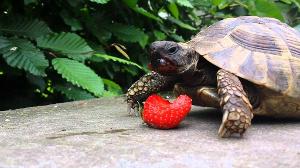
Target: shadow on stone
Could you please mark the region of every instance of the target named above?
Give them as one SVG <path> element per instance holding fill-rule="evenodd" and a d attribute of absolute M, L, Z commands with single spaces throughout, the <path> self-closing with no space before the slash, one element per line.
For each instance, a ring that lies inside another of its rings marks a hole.
<path fill-rule="evenodd" d="M 190 126 L 190 124 L 185 122 L 181 122 L 176 128 L 168 129 L 160 129 L 154 128 L 150 126 L 149 127 L 146 123 L 142 124 L 141 125 L 142 128 L 147 129 L 164 130 L 162 131 L 169 130 L 181 130 L 188 129 Z"/>
<path fill-rule="evenodd" d="M 222 119 L 222 113 L 220 110 L 212 108 L 198 109 L 198 107 L 196 107 L 196 109 L 191 112 L 188 117 L 190 117 L 197 120 L 212 121 L 220 122 Z M 261 116 L 255 115 L 252 121 L 253 124 L 272 124 L 291 123 L 300 123 L 300 119 L 294 118 L 279 118 L 271 117 Z"/>
<path fill-rule="evenodd" d="M 253 123 L 256 124 L 274 124 L 289 123 L 300 123 L 300 119 L 294 118 L 276 118 L 272 117 L 260 116 L 255 116 L 253 119 Z"/>
<path fill-rule="evenodd" d="M 190 113 L 188 117 L 190 117 L 197 120 L 214 121 L 221 121 L 222 117 L 222 115 L 221 111 L 216 109 L 211 108 L 208 108 L 204 109 L 196 109 L 192 112 Z"/>

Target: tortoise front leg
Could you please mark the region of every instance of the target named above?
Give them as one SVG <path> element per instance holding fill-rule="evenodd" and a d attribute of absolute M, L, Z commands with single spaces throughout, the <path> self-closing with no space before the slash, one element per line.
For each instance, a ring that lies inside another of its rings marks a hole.
<path fill-rule="evenodd" d="M 214 87 L 208 86 L 199 86 L 193 87 L 187 86 L 183 84 L 179 83 L 178 83 L 174 85 L 174 93 L 176 97 L 177 97 L 182 94 L 185 94 L 192 98 L 192 104 L 195 105 L 207 107 L 213 107 L 218 108 L 220 107 L 219 103 L 220 101 L 217 91 L 218 90 Z"/>
<path fill-rule="evenodd" d="M 163 76 L 153 71 L 143 76 L 133 84 L 132 85 L 128 90 L 126 94 L 126 99 L 128 106 L 128 111 L 131 115 L 133 110 L 137 115 L 142 102 L 146 100 L 146 98 L 151 95 L 150 94 L 158 92 L 168 88 L 172 83 L 174 79 L 174 77 Z"/>
<path fill-rule="evenodd" d="M 218 94 L 221 100 L 220 105 L 223 112 L 223 116 L 222 123 L 219 129 L 218 133 L 220 137 L 228 137 L 235 133 L 239 133 L 241 136 L 251 124 L 251 119 L 253 118 L 253 114 L 252 107 L 246 94 L 240 81 L 238 77 L 222 69 L 217 72 Z"/>

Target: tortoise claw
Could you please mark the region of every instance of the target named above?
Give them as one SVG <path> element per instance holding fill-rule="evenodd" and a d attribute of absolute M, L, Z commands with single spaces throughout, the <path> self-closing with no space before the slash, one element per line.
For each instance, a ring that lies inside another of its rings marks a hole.
<path fill-rule="evenodd" d="M 127 104 L 127 113 L 131 116 L 134 114 L 133 111 L 134 110 L 130 104 Z"/>
<path fill-rule="evenodd" d="M 218 135 L 223 138 L 228 137 L 232 136 L 230 135 L 238 134 L 242 137 L 244 133 L 251 124 L 251 117 L 246 115 L 242 112 L 239 110 L 237 111 L 225 111 L 224 115 L 223 116 L 223 120 L 218 132 Z"/>
<path fill-rule="evenodd" d="M 127 111 L 130 116 L 141 116 L 142 111 L 143 109 L 143 105 L 142 105 L 138 102 L 129 101 L 127 104 Z"/>

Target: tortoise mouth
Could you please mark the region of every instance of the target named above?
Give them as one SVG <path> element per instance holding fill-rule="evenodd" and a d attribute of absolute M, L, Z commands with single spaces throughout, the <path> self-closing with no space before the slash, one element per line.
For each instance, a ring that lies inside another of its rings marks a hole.
<path fill-rule="evenodd" d="M 151 61 L 150 66 L 149 64 L 150 69 L 159 73 L 164 74 L 169 74 L 176 73 L 178 68 L 177 67 L 173 62 L 167 59 L 163 58 L 161 58 Z"/>
<path fill-rule="evenodd" d="M 148 65 L 150 69 L 157 72 L 161 74 L 170 74 L 177 73 L 178 69 L 177 63 L 169 58 L 167 57 L 163 57 L 154 53 L 151 53 L 151 63 Z"/>

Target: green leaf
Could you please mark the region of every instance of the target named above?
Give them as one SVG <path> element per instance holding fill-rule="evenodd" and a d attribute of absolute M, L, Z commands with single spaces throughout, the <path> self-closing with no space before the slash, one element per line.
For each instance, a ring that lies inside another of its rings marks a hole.
<path fill-rule="evenodd" d="M 282 21 L 284 21 L 284 18 L 279 7 L 276 5 L 274 1 L 270 0 L 254 0 L 252 1 L 248 1 L 249 11 L 251 15 L 262 16 L 271 17 L 276 18 Z"/>
<path fill-rule="evenodd" d="M 155 38 L 156 36 L 156 40 L 165 40 L 167 36 L 162 32 L 160 31 L 155 30 L 154 33 Z"/>
<path fill-rule="evenodd" d="M 97 38 L 99 42 L 104 43 L 110 39 L 111 39 L 112 34 L 109 30 L 109 27 L 107 23 L 106 22 L 102 22 L 101 25 L 103 26 L 101 26 L 97 24 L 96 24 L 92 21 L 93 19 L 89 20 L 91 21 L 86 22 L 87 26 L 86 26 L 89 31 Z M 105 28 L 108 27 L 108 29 Z"/>
<path fill-rule="evenodd" d="M 103 97 L 114 97 L 119 95 L 113 92 L 107 91 L 105 90 L 103 94 Z"/>
<path fill-rule="evenodd" d="M 137 4 L 138 0 L 123 0 L 124 3 L 130 8 L 136 12 L 145 16 L 149 18 L 157 21 L 162 22 L 162 20 L 160 18 L 149 12 L 143 8 L 138 6 Z"/>
<path fill-rule="evenodd" d="M 223 9 L 224 9 L 229 6 L 232 1 L 228 0 L 222 0 L 220 4 L 219 3 L 218 8 L 222 10 Z"/>
<path fill-rule="evenodd" d="M 18 16 L 8 16 L 6 17 L 0 17 L 0 32 L 1 32 L 14 35 L 22 36 L 26 36 L 32 39 L 34 39 L 43 35 L 45 35 L 51 33 L 51 31 L 47 25 L 42 21 L 40 21 L 36 19 L 31 19 Z"/>
<path fill-rule="evenodd" d="M 295 26 L 294 29 L 295 29 L 300 32 L 300 24 L 299 24 Z"/>
<path fill-rule="evenodd" d="M 294 4 L 295 2 L 295 4 L 298 8 L 299 11 L 300 7 L 300 0 L 291 0 Z"/>
<path fill-rule="evenodd" d="M 139 0 L 122 0 L 127 6 L 131 7 L 131 8 L 136 6 L 138 1 Z"/>
<path fill-rule="evenodd" d="M 169 13 L 163 8 L 161 8 L 158 12 L 158 16 L 164 19 L 167 19 L 169 17 Z"/>
<path fill-rule="evenodd" d="M 223 2 L 221 1 L 225 1 L 223 0 L 211 0 L 213 5 L 216 6 L 217 6 Z"/>
<path fill-rule="evenodd" d="M 144 49 L 148 42 L 149 38 L 149 36 L 148 35 L 144 35 L 144 37 L 143 35 L 139 41 L 140 46 Z"/>
<path fill-rule="evenodd" d="M 90 0 L 91 2 L 95 2 L 99 4 L 105 4 L 109 2 L 111 0 Z"/>
<path fill-rule="evenodd" d="M 106 53 L 104 49 L 101 45 L 95 43 L 89 42 L 89 46 L 91 46 L 91 47 L 95 52 L 96 53 L 106 54 Z M 97 62 L 99 63 L 104 61 L 103 58 L 98 57 L 94 55 L 93 55 L 89 58 L 87 59 L 93 62 Z"/>
<path fill-rule="evenodd" d="M 7 63 L 9 65 L 13 67 L 15 67 L 19 69 L 23 69 L 35 75 L 40 76 L 46 76 L 45 71 L 45 70 L 48 66 L 48 62 L 45 58 L 44 54 L 29 41 L 25 39 L 20 39 L 15 37 L 7 39 L 6 37 L 0 36 L 0 52 Z"/>
<path fill-rule="evenodd" d="M 232 1 L 230 0 L 212 0 L 212 3 L 215 7 L 216 5 L 219 9 L 223 9 L 229 6 L 231 2 L 232 4 Z M 236 1 L 236 3 L 240 3 L 242 2 Z"/>
<path fill-rule="evenodd" d="M 287 4 L 291 4 L 292 2 L 292 0 L 280 0 L 283 2 Z"/>
<path fill-rule="evenodd" d="M 169 16 L 168 19 L 170 21 L 185 29 L 191 30 L 195 30 L 197 29 L 193 27 L 185 23 L 184 23 L 181 21 L 171 16 Z"/>
<path fill-rule="evenodd" d="M 171 34 L 170 37 L 177 41 L 182 42 L 184 42 L 184 40 L 182 36 L 175 34 Z"/>
<path fill-rule="evenodd" d="M 95 98 L 93 95 L 86 91 L 78 87 L 71 85 L 58 85 L 54 86 L 54 89 L 60 92 L 66 96 L 69 100 L 85 100 Z"/>
<path fill-rule="evenodd" d="M 126 73 L 132 75 L 132 76 L 136 76 L 138 73 L 137 69 L 135 69 L 137 68 L 132 66 L 130 67 L 124 67 Z M 150 71 L 145 71 L 146 73 Z"/>
<path fill-rule="evenodd" d="M 176 0 L 176 1 L 178 5 L 190 8 L 193 8 L 193 6 L 189 0 Z"/>
<path fill-rule="evenodd" d="M 68 81 L 77 86 L 79 86 L 89 91 L 95 95 L 100 97 L 103 93 L 104 89 L 104 85 L 102 79 L 91 69 L 82 63 L 78 62 L 77 61 L 65 58 L 56 58 L 52 60 L 52 64 L 55 70 L 64 78 Z"/>
<path fill-rule="evenodd" d="M 123 64 L 132 65 L 137 67 L 142 70 L 144 70 L 143 67 L 142 67 L 139 65 L 133 62 L 127 60 L 112 56 L 104 54 L 96 53 L 98 54 L 94 54 L 94 56 L 96 56 L 100 58 L 103 58 L 105 60 L 110 60 L 116 62 L 122 63 Z"/>
<path fill-rule="evenodd" d="M 93 51 L 83 38 L 74 33 L 63 33 L 65 32 L 58 34 L 53 34 L 45 36 L 43 36 L 37 39 L 37 44 L 39 47 L 49 49 L 58 52 L 67 56 L 70 58 L 75 59 L 73 60 L 83 61 L 87 58 L 91 57 L 93 53 Z"/>
<path fill-rule="evenodd" d="M 170 2 L 168 6 L 168 8 L 172 15 L 177 19 L 179 19 L 179 11 L 177 7 L 176 3 L 172 2 Z"/>
<path fill-rule="evenodd" d="M 148 40 L 148 35 L 146 34 L 141 30 L 133 26 L 125 25 L 118 23 L 114 23 L 116 24 L 112 24 L 110 28 L 111 31 L 115 36 L 121 40 L 128 42 L 139 42 L 139 44 L 143 47 L 144 47 Z"/>
<path fill-rule="evenodd" d="M 79 20 L 78 20 L 71 16 L 70 15 L 66 10 L 64 10 L 60 12 L 60 15 L 61 17 L 68 26 L 70 26 L 72 31 L 82 30 L 82 26 Z"/>
<path fill-rule="evenodd" d="M 96 53 L 106 54 L 105 50 L 104 50 L 103 46 L 93 42 L 89 41 L 88 44 L 95 52 L 95 53 L 98 52 Z"/>
<path fill-rule="evenodd" d="M 108 79 L 103 79 L 104 84 L 106 88 L 106 90 L 116 95 L 118 95 L 122 94 L 122 88 L 116 83 L 115 82 Z"/>
<path fill-rule="evenodd" d="M 90 32 L 97 38 L 100 43 L 107 45 L 107 41 L 111 39 L 112 35 L 112 33 L 110 29 L 111 27 L 112 21 L 109 17 L 105 17 L 105 15 L 101 12 L 93 14 L 92 15 L 86 18 L 84 22 L 85 26 L 86 29 Z"/>
<path fill-rule="evenodd" d="M 149 12 L 143 8 L 136 6 L 131 8 L 136 12 L 145 16 L 151 19 L 155 20 L 159 22 L 162 22 L 162 20 L 158 17 Z"/>

